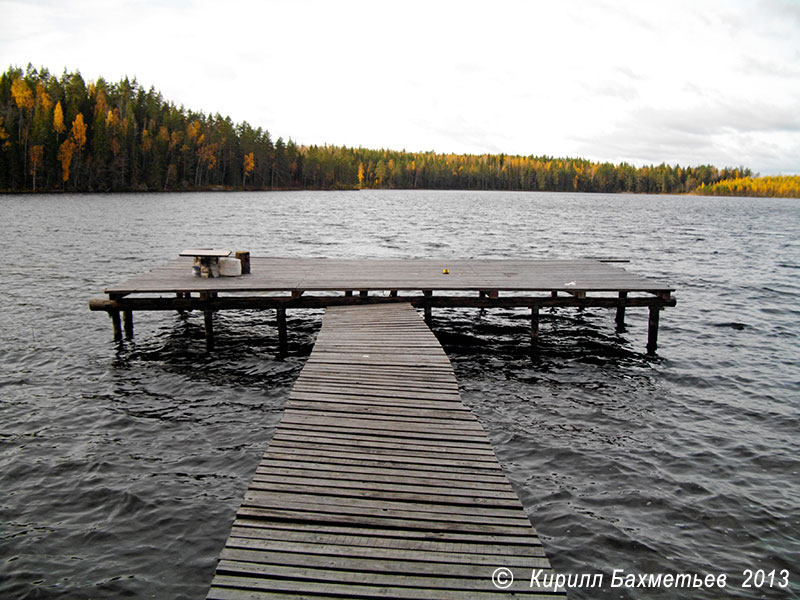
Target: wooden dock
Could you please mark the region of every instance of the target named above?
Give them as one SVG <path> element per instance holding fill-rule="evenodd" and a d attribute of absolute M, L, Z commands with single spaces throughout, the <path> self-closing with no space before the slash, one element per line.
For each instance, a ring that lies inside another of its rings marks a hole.
<path fill-rule="evenodd" d="M 531 341 L 535 344 L 539 337 L 539 310 L 544 307 L 601 307 L 617 309 L 615 319 L 618 330 L 624 328 L 625 310 L 629 307 L 647 307 L 649 311 L 647 349 L 650 354 L 656 351 L 660 310 L 675 305 L 672 285 L 640 276 L 602 260 L 378 260 L 255 258 L 251 259 L 251 273 L 243 276 L 206 279 L 193 277 L 191 272 L 192 258 L 180 258 L 105 290 L 109 298 L 90 300 L 90 309 L 108 312 L 112 319 L 115 340 L 133 336 L 133 312 L 139 310 L 202 310 L 205 316 L 206 337 L 209 348 L 214 346 L 213 315 L 216 310 L 252 309 L 276 309 L 280 348 L 286 347 L 286 310 L 292 309 L 364 304 L 407 303 L 424 309 L 426 321 L 430 321 L 432 307 L 473 307 L 477 308 L 524 307 L 531 310 Z"/>
<path fill-rule="evenodd" d="M 513 595 L 534 598 L 565 598 L 564 592 L 530 587 L 533 569 L 553 574 L 536 533 L 508 481 L 479 422 L 462 403 L 451 365 L 440 345 L 410 304 L 328 308 L 313 351 L 292 390 L 280 423 L 239 508 L 208 594 L 209 600 L 364 598 L 489 600 Z M 515 579 L 507 589 L 498 588 L 491 577 L 500 566 L 510 569 Z"/>

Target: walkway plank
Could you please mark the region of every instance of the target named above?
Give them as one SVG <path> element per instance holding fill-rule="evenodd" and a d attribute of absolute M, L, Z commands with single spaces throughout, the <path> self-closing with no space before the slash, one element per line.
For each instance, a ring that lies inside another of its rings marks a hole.
<path fill-rule="evenodd" d="M 532 569 L 553 573 L 533 527 L 503 472 L 479 422 L 462 403 L 450 363 L 432 333 L 409 304 L 328 308 L 315 347 L 291 394 L 282 419 L 241 504 L 208 594 L 209 599 L 391 598 L 455 600 L 508 598 L 512 595 L 541 599 L 566 597 L 563 591 L 530 587 Z M 492 574 L 497 567 L 511 568 L 516 580 L 508 589 L 499 589 L 492 584 Z"/>

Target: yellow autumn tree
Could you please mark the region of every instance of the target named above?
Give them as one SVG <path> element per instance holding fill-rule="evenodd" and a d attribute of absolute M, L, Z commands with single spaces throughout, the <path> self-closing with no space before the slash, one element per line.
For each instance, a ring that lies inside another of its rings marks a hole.
<path fill-rule="evenodd" d="M 68 180 L 70 170 L 69 166 L 75 153 L 79 154 L 78 162 L 76 164 L 76 171 L 75 180 L 76 186 L 79 176 L 80 158 L 80 154 L 87 141 L 86 133 L 87 127 L 82 113 L 78 112 L 73 122 L 69 138 L 64 142 L 71 142 L 71 145 L 65 149 L 64 158 L 58 157 L 62 162 L 62 167 L 64 182 Z M 64 169 L 65 160 L 67 165 L 67 169 Z M 64 143 L 61 147 L 64 148 Z"/>
<path fill-rule="evenodd" d="M 12 83 L 12 94 L 16 104 L 20 112 L 18 131 L 18 142 L 23 145 L 24 157 L 27 162 L 27 148 L 30 129 L 30 114 L 34 106 L 34 98 L 33 93 L 27 83 L 21 77 L 17 77 Z M 25 118 L 26 112 L 29 118 Z"/>
<path fill-rule="evenodd" d="M 72 137 L 68 137 L 61 145 L 58 152 L 58 159 L 61 163 L 62 169 L 62 181 L 67 182 L 70 176 L 70 168 L 73 155 L 75 151 L 75 144 Z"/>
<path fill-rule="evenodd" d="M 83 114 L 79 112 L 72 123 L 71 136 L 75 143 L 77 151 L 81 151 L 86 143 L 86 133 L 87 127 L 84 120 Z"/>
<path fill-rule="evenodd" d="M 105 122 L 107 127 L 113 127 L 119 123 L 119 113 L 117 108 L 112 110 L 108 110 Z"/>
<path fill-rule="evenodd" d="M 58 101 L 54 110 L 53 122 L 53 126 L 58 135 L 59 134 L 64 133 L 65 129 L 64 119 L 62 106 L 60 101 Z"/>
<path fill-rule="evenodd" d="M 197 138 L 199 134 L 200 130 L 200 125 L 199 121 L 195 120 L 187 126 L 187 135 L 189 140 L 193 140 Z M 203 142 L 198 142 L 201 143 Z"/>
<path fill-rule="evenodd" d="M 45 112 L 49 111 L 53 104 L 51 99 L 45 88 L 44 83 L 38 82 L 36 89 L 36 99 L 37 103 Z"/>
<path fill-rule="evenodd" d="M 34 100 L 33 93 L 27 83 L 20 77 L 17 77 L 12 84 L 12 94 L 15 100 L 17 107 L 21 109 L 31 109 L 34 105 Z"/>
<path fill-rule="evenodd" d="M 198 144 L 202 144 L 197 151 L 198 160 L 195 178 L 195 185 L 199 185 L 202 184 L 202 164 L 206 165 L 206 173 L 215 167 L 217 162 L 216 154 L 218 149 L 218 143 L 212 143 L 204 144 L 205 136 L 202 134 L 198 140 Z"/>
<path fill-rule="evenodd" d="M 244 156 L 244 167 L 243 188 L 246 183 L 247 177 L 251 174 L 254 169 L 255 165 L 255 161 L 254 152 L 250 152 Z"/>

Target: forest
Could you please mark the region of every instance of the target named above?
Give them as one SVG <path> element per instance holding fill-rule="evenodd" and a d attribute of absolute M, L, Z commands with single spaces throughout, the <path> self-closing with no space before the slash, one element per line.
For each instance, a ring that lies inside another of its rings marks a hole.
<path fill-rule="evenodd" d="M 699 187 L 696 193 L 704 195 L 762 197 L 785 197 L 800 198 L 800 176 L 789 176 L 746 177 L 723 180 L 711 185 Z"/>
<path fill-rule="evenodd" d="M 25 70 L 11 66 L 0 77 L 0 190 L 8 192 L 80 192 L 147 191 L 392 188 L 545 191 L 724 194 L 728 190 L 740 190 L 734 182 L 762 180 L 743 167 L 719 169 L 711 165 L 693 166 L 665 165 L 635 167 L 629 164 L 598 163 L 583 159 L 495 154 L 473 155 L 367 149 L 325 145 L 299 145 L 290 139 L 272 138 L 267 130 L 217 114 L 211 115 L 176 106 L 152 88 L 146 89 L 128 78 L 112 84 L 101 78 L 87 83 L 79 72 L 63 72 L 59 77 L 30 65 Z"/>

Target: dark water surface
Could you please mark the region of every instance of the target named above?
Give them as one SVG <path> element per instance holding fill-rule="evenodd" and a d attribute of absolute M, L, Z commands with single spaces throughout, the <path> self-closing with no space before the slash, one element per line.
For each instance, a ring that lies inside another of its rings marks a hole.
<path fill-rule="evenodd" d="M 622 257 L 632 259 L 627 269 L 673 282 L 679 305 L 663 312 L 658 359 L 645 357 L 646 309 L 628 309 L 626 333 L 615 334 L 612 310 L 542 312 L 540 354 L 528 354 L 528 311 L 434 310 L 435 330 L 453 362 L 464 399 L 483 423 L 555 566 L 562 573 L 604 573 L 605 589 L 573 590 L 571 598 L 800 598 L 800 201 L 786 200 L 511 193 L 362 192 L 0 197 L 0 346 L 0 598 L 203 598 L 237 506 L 274 429 L 294 379 L 313 346 L 322 311 L 289 311 L 291 355 L 279 361 L 273 312 L 222 312 L 217 318 L 217 351 L 205 353 L 201 315 L 184 320 L 171 313 L 137 313 L 136 340 L 117 347 L 106 315 L 88 312 L 87 299 L 101 296 L 104 287 L 143 272 L 193 245 L 245 248 L 261 256 L 516 258 Z M 725 590 L 608 589 L 614 568 L 630 573 L 711 573 L 729 576 Z M 790 588 L 742 589 L 742 571 L 746 569 L 789 570 Z"/>

